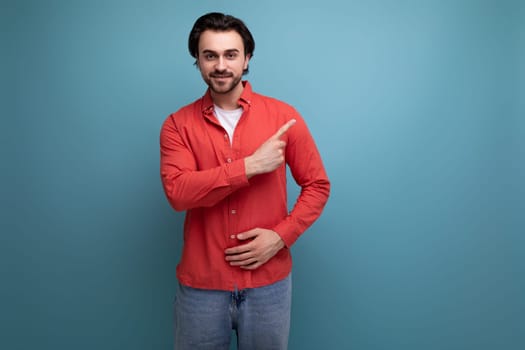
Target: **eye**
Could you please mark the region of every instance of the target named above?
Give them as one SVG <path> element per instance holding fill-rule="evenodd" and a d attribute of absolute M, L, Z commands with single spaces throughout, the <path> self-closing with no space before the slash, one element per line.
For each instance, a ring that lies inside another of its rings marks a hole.
<path fill-rule="evenodd" d="M 216 58 L 216 55 L 211 53 L 207 53 L 209 54 L 205 54 L 205 56 L 204 56 L 206 60 L 212 60 Z"/>
<path fill-rule="evenodd" d="M 226 54 L 226 57 L 229 59 L 235 59 L 237 57 L 237 53 L 233 52 Z"/>

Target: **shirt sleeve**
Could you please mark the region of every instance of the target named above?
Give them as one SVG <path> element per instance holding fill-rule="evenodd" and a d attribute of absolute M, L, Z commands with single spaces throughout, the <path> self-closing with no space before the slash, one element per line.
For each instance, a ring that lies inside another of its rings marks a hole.
<path fill-rule="evenodd" d="M 301 116 L 296 111 L 294 117 L 297 121 L 292 128 L 290 128 L 286 135 L 288 136 L 285 154 L 287 164 L 295 181 L 301 188 L 300 193 L 290 213 L 278 224 L 274 227 L 274 231 L 280 235 L 287 247 L 291 247 L 299 237 L 320 215 L 328 199 L 330 191 L 330 183 L 323 165 L 321 157 L 313 138 Z"/>
<path fill-rule="evenodd" d="M 208 169 L 198 169 L 195 158 L 190 148 L 185 142 L 171 115 L 162 126 L 160 137 L 161 178 L 164 190 L 168 200 L 175 210 L 181 211 L 199 207 L 211 207 L 239 188 L 249 185 L 245 170 L 244 160 L 240 159 Z"/>

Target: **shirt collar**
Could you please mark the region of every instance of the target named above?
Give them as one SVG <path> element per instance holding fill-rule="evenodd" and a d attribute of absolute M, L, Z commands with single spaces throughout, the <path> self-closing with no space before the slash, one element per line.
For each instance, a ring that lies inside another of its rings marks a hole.
<path fill-rule="evenodd" d="M 251 86 L 251 85 L 247 80 L 242 82 L 244 88 L 238 101 L 238 103 L 245 111 L 248 110 L 251 104 L 253 92 Z M 211 95 L 209 87 L 205 94 L 202 98 L 202 112 L 207 115 L 213 113 L 214 104 Z"/>

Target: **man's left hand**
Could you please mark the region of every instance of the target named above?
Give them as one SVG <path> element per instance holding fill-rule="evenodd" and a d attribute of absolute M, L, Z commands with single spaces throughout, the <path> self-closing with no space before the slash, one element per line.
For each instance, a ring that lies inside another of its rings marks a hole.
<path fill-rule="evenodd" d="M 275 255 L 281 249 L 285 246 L 284 242 L 276 232 L 271 230 L 259 228 L 256 228 L 245 232 L 237 234 L 236 238 L 240 240 L 252 240 L 247 243 L 242 245 L 226 249 L 225 251 L 226 257 L 225 256 L 226 261 L 229 261 L 231 266 L 238 266 L 244 269 L 252 270 L 256 269 L 265 263 Z"/>

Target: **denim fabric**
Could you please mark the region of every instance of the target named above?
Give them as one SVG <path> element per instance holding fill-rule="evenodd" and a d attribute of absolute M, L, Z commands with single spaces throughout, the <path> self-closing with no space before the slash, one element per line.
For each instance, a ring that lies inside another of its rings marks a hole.
<path fill-rule="evenodd" d="M 174 305 L 174 320 L 175 350 L 228 350 L 230 345 L 232 330 L 236 331 L 238 350 L 286 350 L 290 326 L 291 296 L 291 275 L 284 279 L 271 285 L 258 288 L 239 290 L 231 292 L 225 291 L 196 289 L 179 284 Z"/>

